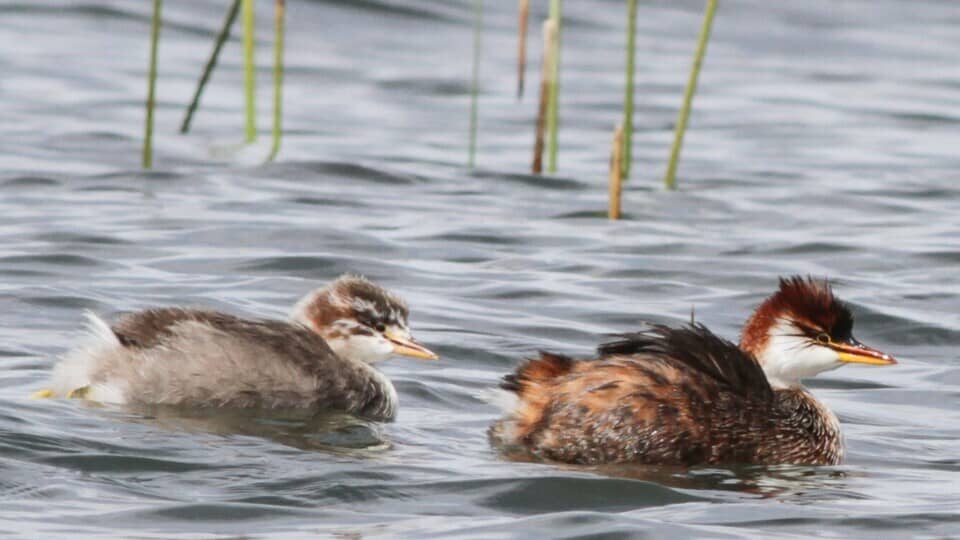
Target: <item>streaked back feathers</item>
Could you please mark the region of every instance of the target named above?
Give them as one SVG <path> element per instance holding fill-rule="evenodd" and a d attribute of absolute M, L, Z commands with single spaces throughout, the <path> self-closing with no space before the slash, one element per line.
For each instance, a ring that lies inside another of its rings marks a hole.
<path fill-rule="evenodd" d="M 621 335 L 619 340 L 600 345 L 598 349 L 601 358 L 619 355 L 632 355 L 638 360 L 652 362 L 665 362 L 675 366 L 683 366 L 693 376 L 707 376 L 738 394 L 768 399 L 773 392 L 761 367 L 754 357 L 744 352 L 734 344 L 718 336 L 699 323 L 677 329 L 655 324 L 645 331 Z"/>
<path fill-rule="evenodd" d="M 576 361 L 569 357 L 540 350 L 540 357 L 529 359 L 517 369 L 515 373 L 504 376 L 500 385 L 501 389 L 520 393 L 528 384 L 538 384 L 549 381 L 570 372 Z"/>

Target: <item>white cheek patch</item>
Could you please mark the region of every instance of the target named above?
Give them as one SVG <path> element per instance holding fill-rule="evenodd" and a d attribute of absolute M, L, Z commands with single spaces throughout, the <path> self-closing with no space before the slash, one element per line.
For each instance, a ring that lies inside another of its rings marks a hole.
<path fill-rule="evenodd" d="M 780 320 L 771 330 L 767 345 L 759 356 L 764 371 L 771 385 L 775 388 L 799 388 L 801 379 L 812 377 L 821 372 L 837 368 L 841 365 L 837 353 L 826 347 L 813 343 L 790 321 Z"/>
<path fill-rule="evenodd" d="M 378 335 L 354 335 L 347 339 L 348 349 L 347 357 L 351 359 L 362 361 L 368 363 L 375 363 L 385 360 L 391 356 L 393 348 L 389 341 Z"/>
<path fill-rule="evenodd" d="M 334 322 L 324 334 L 324 338 L 337 355 L 345 359 L 370 363 L 379 362 L 390 357 L 393 350 L 392 344 L 381 335 L 366 328 L 360 328 L 356 322 L 352 321 L 339 320 Z M 358 329 L 363 331 L 358 333 Z"/>

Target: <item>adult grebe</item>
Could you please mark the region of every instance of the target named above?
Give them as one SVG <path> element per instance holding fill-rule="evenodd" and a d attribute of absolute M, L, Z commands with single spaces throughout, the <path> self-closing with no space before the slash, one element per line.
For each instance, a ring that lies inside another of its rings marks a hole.
<path fill-rule="evenodd" d="M 328 286 L 311 292 L 296 304 L 290 322 L 270 320 L 249 320 L 216 311 L 172 307 L 146 310 L 126 315 L 111 327 L 90 313 L 91 342 L 70 351 L 54 369 L 52 389 L 38 392 L 35 397 L 78 397 L 101 402 L 203 406 L 289 408 L 341 411 L 380 420 L 393 419 L 397 406 L 397 395 L 389 379 L 370 365 L 394 354 L 424 359 L 437 359 L 435 354 L 412 340 L 408 328 L 408 308 L 401 299 L 364 278 L 345 274 Z"/>
<path fill-rule="evenodd" d="M 838 418 L 801 386 L 801 379 L 850 363 L 881 365 L 896 364 L 894 358 L 858 343 L 852 336 L 853 319 L 848 308 L 835 298 L 828 282 L 794 277 L 779 280 L 779 290 L 760 305 L 744 326 L 739 348 L 698 324 L 678 329 L 655 325 L 648 331 L 625 335 L 618 341 L 600 346 L 597 360 L 578 360 L 547 353 L 525 363 L 500 386 L 511 393 L 506 416 L 490 428 L 490 439 L 507 457 L 540 459 L 577 464 L 631 463 L 650 464 L 837 464 L 843 457 Z"/>

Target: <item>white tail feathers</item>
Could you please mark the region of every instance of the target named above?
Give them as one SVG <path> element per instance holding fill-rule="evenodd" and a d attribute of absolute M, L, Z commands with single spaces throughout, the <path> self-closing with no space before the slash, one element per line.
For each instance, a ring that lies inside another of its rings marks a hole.
<path fill-rule="evenodd" d="M 84 310 L 84 316 L 87 320 L 87 330 L 91 336 L 95 338 L 102 345 L 122 345 L 114 332 L 106 322 L 93 312 L 89 310 Z"/>
<path fill-rule="evenodd" d="M 53 397 L 67 397 L 75 390 L 91 385 L 91 373 L 101 355 L 113 348 L 121 347 L 120 341 L 106 322 L 91 311 L 85 311 L 84 315 L 87 320 L 85 336 L 82 340 L 80 345 L 66 353 L 54 368 L 51 383 Z"/>

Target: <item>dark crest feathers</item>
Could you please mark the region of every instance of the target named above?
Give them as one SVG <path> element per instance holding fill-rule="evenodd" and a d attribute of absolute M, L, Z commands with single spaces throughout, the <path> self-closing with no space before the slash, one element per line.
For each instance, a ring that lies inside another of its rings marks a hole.
<path fill-rule="evenodd" d="M 754 357 L 730 342 L 717 336 L 700 323 L 679 328 L 672 328 L 661 325 L 653 325 L 649 330 L 621 335 L 619 340 L 601 345 L 597 350 L 602 357 L 617 355 L 639 355 L 673 364 L 678 364 L 714 379 L 738 394 L 755 398 L 773 398 L 773 391 L 761 367 Z"/>
<path fill-rule="evenodd" d="M 852 315 L 848 307 L 834 296 L 829 282 L 825 280 L 818 280 L 812 277 L 793 276 L 786 278 L 780 278 L 778 291 L 770 297 L 767 301 L 775 311 L 787 312 L 811 322 L 832 333 L 836 332 L 840 334 L 849 333 L 853 323 Z"/>

